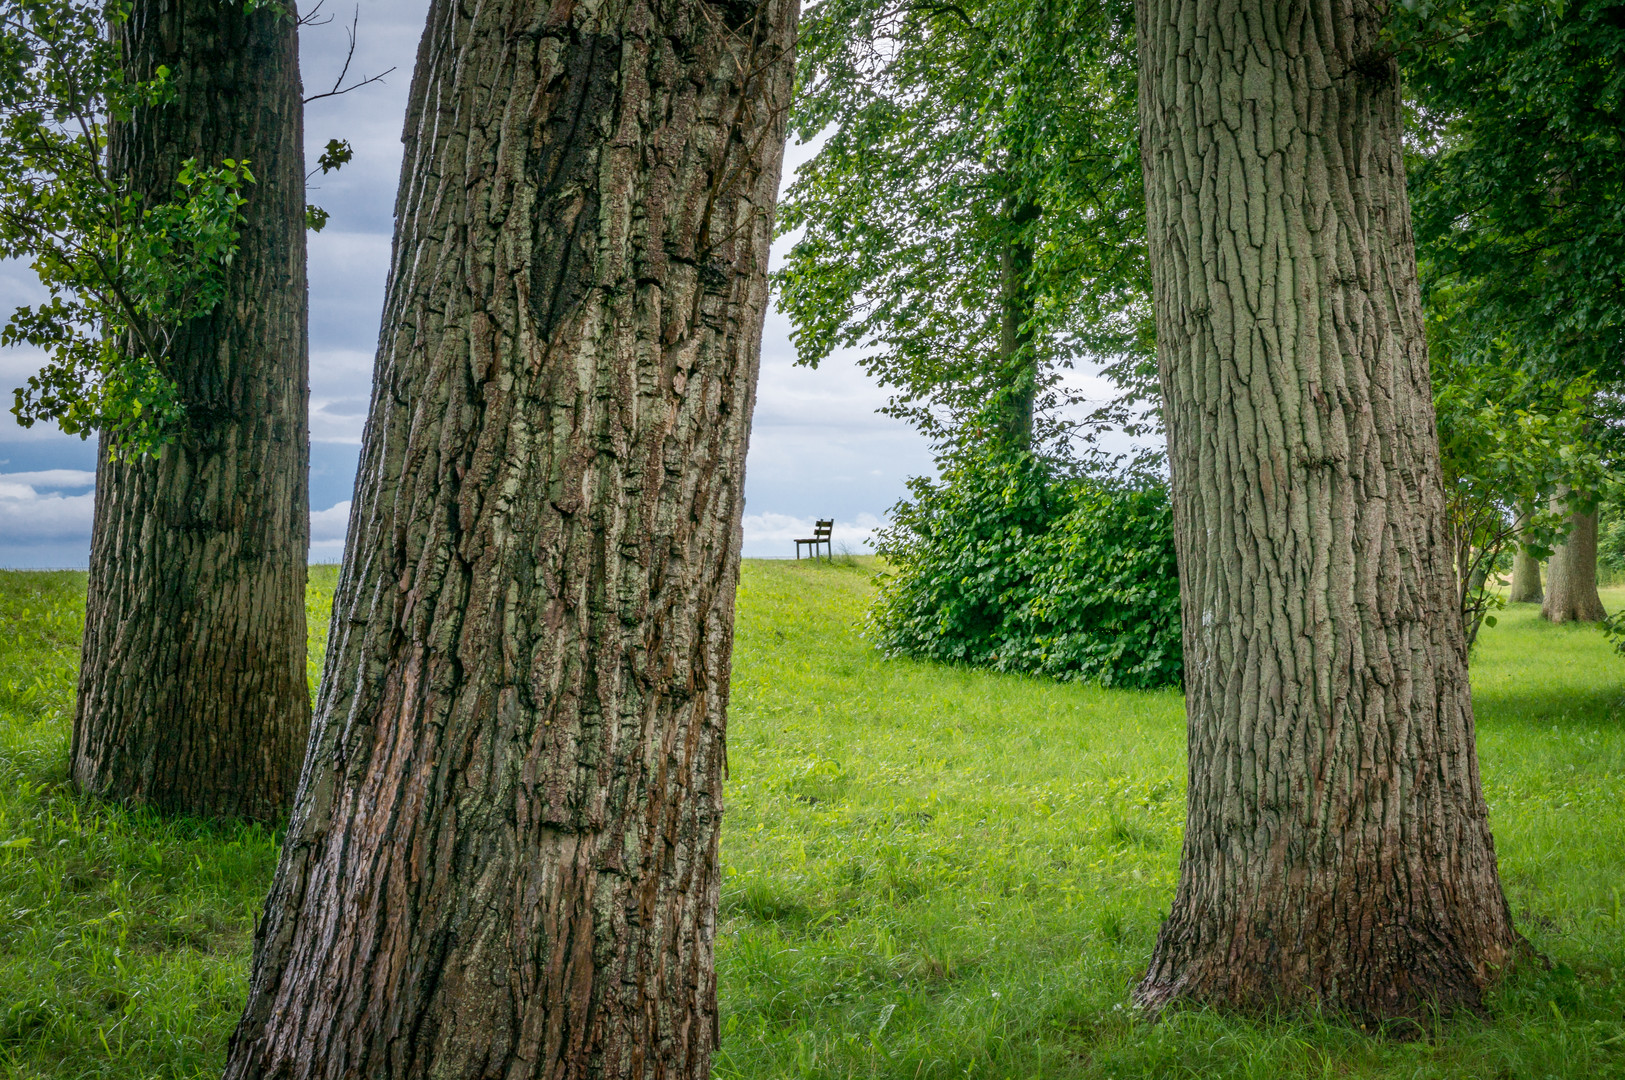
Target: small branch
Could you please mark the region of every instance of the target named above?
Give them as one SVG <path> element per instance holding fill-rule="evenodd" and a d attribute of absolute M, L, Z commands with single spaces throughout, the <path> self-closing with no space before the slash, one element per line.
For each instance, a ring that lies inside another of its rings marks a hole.
<path fill-rule="evenodd" d="M 357 31 L 359 19 L 359 8 L 357 8 L 351 26 L 347 30 L 349 40 L 346 58 L 337 79 L 329 91 L 304 98 L 302 104 L 307 105 L 315 101 L 344 95 L 368 85 L 380 82 L 397 68 L 392 67 L 377 75 L 365 77 L 360 81 L 347 86 L 343 85 L 352 64 L 357 44 Z M 320 5 L 310 14 L 314 16 Z"/>
<path fill-rule="evenodd" d="M 322 26 L 333 22 L 333 16 L 319 17 L 326 0 L 318 0 L 314 7 L 307 13 L 299 18 L 296 25 L 301 27 L 306 26 Z"/>

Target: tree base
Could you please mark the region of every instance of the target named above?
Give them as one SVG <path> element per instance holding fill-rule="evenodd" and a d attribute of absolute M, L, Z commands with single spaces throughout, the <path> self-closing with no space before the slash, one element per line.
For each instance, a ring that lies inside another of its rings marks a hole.
<path fill-rule="evenodd" d="M 1464 956 L 1419 955 L 1362 968 L 1345 968 L 1340 977 L 1327 972 L 1315 979 L 1301 956 L 1289 958 L 1291 962 L 1239 963 L 1227 954 L 1193 957 L 1177 965 L 1165 944 L 1166 927 L 1149 971 L 1133 992 L 1133 1001 L 1151 1020 L 1182 1005 L 1253 1016 L 1314 1013 L 1341 1017 L 1352 1025 L 1372 1027 L 1402 1022 L 1405 1027 L 1425 1026 L 1433 1019 L 1466 1013 L 1484 1015 L 1488 996 L 1519 965 L 1542 957 L 1515 931 L 1510 942 L 1489 947 L 1477 962 L 1468 962 Z"/>

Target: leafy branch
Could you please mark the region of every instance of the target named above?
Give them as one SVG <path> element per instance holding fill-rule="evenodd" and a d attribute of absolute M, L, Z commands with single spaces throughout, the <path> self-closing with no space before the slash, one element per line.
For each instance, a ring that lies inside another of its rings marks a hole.
<path fill-rule="evenodd" d="M 0 331 L 0 346 L 30 345 L 46 352 L 43 368 L 16 390 L 12 411 L 23 427 L 50 421 L 72 434 L 108 433 L 122 452 L 147 453 L 186 433 L 186 409 L 168 363 L 176 337 L 187 323 L 213 311 L 224 297 L 225 272 L 237 251 L 245 189 L 255 182 L 249 161 L 225 160 L 215 167 L 190 159 L 181 164 L 168 202 L 133 191 L 109 165 L 110 126 L 130 122 L 140 110 L 161 108 L 175 96 L 169 69 L 159 66 L 147 80 L 130 77 L 116 31 L 131 12 L 127 0 L 100 5 L 74 0 L 10 0 L 0 7 L 0 256 L 27 260 L 50 296 L 44 303 L 18 307 Z"/>

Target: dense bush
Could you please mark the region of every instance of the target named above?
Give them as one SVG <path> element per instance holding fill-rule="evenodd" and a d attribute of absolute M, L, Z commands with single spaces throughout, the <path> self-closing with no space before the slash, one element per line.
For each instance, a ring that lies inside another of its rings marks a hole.
<path fill-rule="evenodd" d="M 880 534 L 879 549 L 890 564 L 870 616 L 870 635 L 886 653 L 1128 687 L 1177 685 L 1181 675 L 1179 599 L 1170 507 L 1165 486 L 1153 477 L 1077 473 L 1031 455 L 983 456 L 950 462 L 940 481 L 915 480 L 911 499 L 896 507 L 891 525 Z"/>

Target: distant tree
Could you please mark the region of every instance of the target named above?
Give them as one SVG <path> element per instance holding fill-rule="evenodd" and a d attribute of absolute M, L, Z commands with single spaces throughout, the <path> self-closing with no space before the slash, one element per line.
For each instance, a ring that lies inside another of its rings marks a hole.
<path fill-rule="evenodd" d="M 1625 389 L 1625 172 L 1618 163 L 1625 158 L 1625 7 L 1613 0 L 1526 4 L 1494 0 L 1419 0 L 1397 13 L 1390 28 L 1417 106 L 1414 112 L 1412 188 L 1418 249 L 1429 306 L 1441 291 L 1471 311 L 1470 332 L 1460 344 L 1481 363 L 1501 362 L 1509 354 L 1542 380 L 1590 375 L 1603 392 Z M 1575 538 L 1561 547 L 1552 561 L 1543 612 L 1556 621 L 1602 617 L 1595 585 L 1595 502 L 1579 492 L 1562 502 Z M 1618 441 L 1605 425 L 1593 424 L 1588 436 L 1595 445 Z"/>
<path fill-rule="evenodd" d="M 547 0 L 433 1 L 409 100 L 395 245 L 373 396 L 309 758 L 256 945 L 247 1009 L 231 1044 L 226 1076 L 248 1078 L 705 1078 L 718 1034 L 714 959 L 724 742 L 746 448 L 768 292 L 766 274 L 793 71 L 794 0 L 619 0 L 562 7 Z"/>
<path fill-rule="evenodd" d="M 1180 884 L 1136 999 L 1153 1011 L 1178 999 L 1246 1009 L 1310 1008 L 1374 1019 L 1483 1007 L 1486 992 L 1524 948 L 1501 888 L 1477 765 L 1472 711 L 1405 186 L 1399 71 L 1383 35 L 1384 6 L 1341 0 L 1323 5 L 1246 0 L 1226 5 L 1139 0 L 1140 110 L 1149 242 L 1182 593 L 1190 772 Z"/>
<path fill-rule="evenodd" d="M 828 0 L 808 14 L 799 45 L 800 86 L 792 120 L 802 140 L 824 140 L 786 192 L 779 231 L 799 235 L 776 278 L 801 363 L 816 365 L 838 348 L 856 347 L 866 370 L 895 392 L 886 411 L 913 422 L 941 448 L 993 443 L 1021 452 L 1065 434 L 1057 372 L 1085 356 L 1112 361 L 1121 379 L 1150 394 L 1150 328 L 1134 108 L 1135 83 L 1128 4 L 1083 0 L 1042 3 L 1031 0 Z"/>
<path fill-rule="evenodd" d="M 1541 603 L 1543 599 L 1541 561 L 1533 552 L 1523 536 L 1523 526 L 1535 513 L 1536 503 L 1519 508 L 1516 523 L 1519 541 L 1514 545 L 1512 569 L 1507 598 L 1508 603 Z"/>
<path fill-rule="evenodd" d="M 7 0 L 0 8 L 0 240 L 7 255 L 30 259 L 52 299 L 14 314 L 3 341 L 42 346 L 48 363 L 16 396 L 20 422 L 54 421 L 71 433 L 101 433 L 88 604 L 72 749 L 71 774 L 84 791 L 185 813 L 273 819 L 288 808 L 301 763 L 311 708 L 304 670 L 307 537 L 305 214 L 301 102 L 294 11 L 243 0 L 134 0 L 103 5 L 65 0 Z"/>
<path fill-rule="evenodd" d="M 1512 547 L 1531 560 L 1551 556 L 1572 537 L 1572 520 L 1557 495 L 1579 492 L 1592 501 L 1609 485 L 1609 466 L 1586 435 L 1594 391 L 1587 380 L 1539 382 L 1514 364 L 1465 362 L 1445 349 L 1432 350 L 1432 371 L 1448 522 L 1455 559 L 1457 593 L 1468 646 L 1472 645 L 1482 624 L 1495 625 L 1492 611 L 1501 605 L 1500 594 L 1488 579 L 1501 555 Z M 1540 589 L 1537 563 L 1534 587 Z"/>

